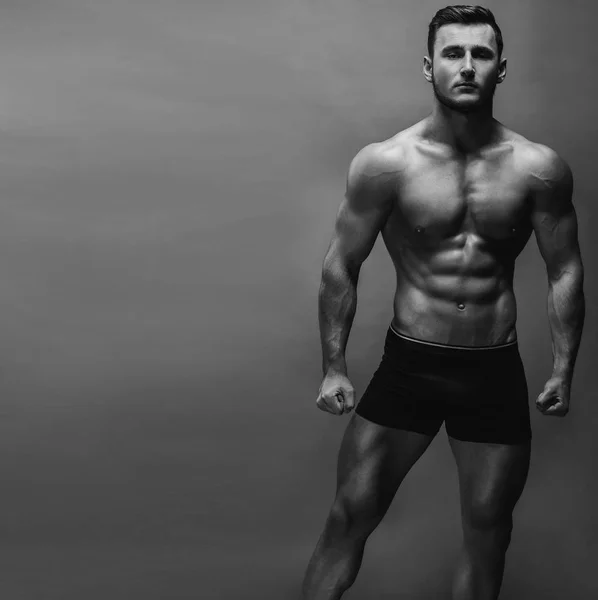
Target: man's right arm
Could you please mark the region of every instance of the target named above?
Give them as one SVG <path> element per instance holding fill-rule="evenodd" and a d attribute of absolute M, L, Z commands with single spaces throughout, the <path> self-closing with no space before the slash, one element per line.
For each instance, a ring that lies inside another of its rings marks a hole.
<path fill-rule="evenodd" d="M 323 371 L 325 376 L 335 373 L 346 375 L 347 370 L 345 356 L 347 341 L 357 307 L 357 284 L 361 266 L 371 251 L 379 232 L 384 225 L 393 208 L 395 174 L 397 169 L 396 162 L 380 144 L 371 144 L 357 154 L 350 165 L 345 197 L 341 204 L 337 215 L 334 234 L 324 261 L 319 297 L 319 321 L 323 360 Z"/>

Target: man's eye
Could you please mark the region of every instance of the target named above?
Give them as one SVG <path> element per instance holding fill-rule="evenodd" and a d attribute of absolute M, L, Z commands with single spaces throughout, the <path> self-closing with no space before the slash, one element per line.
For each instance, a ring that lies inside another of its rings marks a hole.
<path fill-rule="evenodd" d="M 446 55 L 448 59 L 449 58 L 457 58 L 457 55 L 453 53 Z"/>

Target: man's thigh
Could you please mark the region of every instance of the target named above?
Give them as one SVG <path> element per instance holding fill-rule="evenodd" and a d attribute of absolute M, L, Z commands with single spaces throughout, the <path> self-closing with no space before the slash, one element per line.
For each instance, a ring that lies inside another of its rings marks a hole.
<path fill-rule="evenodd" d="M 353 414 L 345 432 L 339 451 L 337 473 L 337 496 L 341 496 L 348 501 L 352 499 L 358 502 L 368 499 L 383 506 L 389 504 L 398 486 L 414 464 L 429 446 L 434 436 L 421 433 L 388 427 L 369 421 L 357 414 Z"/>
<path fill-rule="evenodd" d="M 504 516 L 510 516 L 525 486 L 529 469 L 531 442 L 527 441 L 517 444 L 506 444 L 463 441 L 448 437 L 457 464 L 463 516 L 492 522 L 500 519 Z"/>

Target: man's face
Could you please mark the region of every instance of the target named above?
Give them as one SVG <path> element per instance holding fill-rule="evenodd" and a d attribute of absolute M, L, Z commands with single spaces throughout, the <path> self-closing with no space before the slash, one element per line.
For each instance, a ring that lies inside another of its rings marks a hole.
<path fill-rule="evenodd" d="M 456 111 L 465 113 L 475 111 L 488 104 L 492 99 L 497 84 L 501 82 L 506 74 L 506 59 L 499 60 L 494 30 L 488 24 L 449 24 L 439 28 L 435 40 L 433 62 L 425 58 L 424 73 L 427 79 L 433 84 L 435 95 L 441 103 Z"/>

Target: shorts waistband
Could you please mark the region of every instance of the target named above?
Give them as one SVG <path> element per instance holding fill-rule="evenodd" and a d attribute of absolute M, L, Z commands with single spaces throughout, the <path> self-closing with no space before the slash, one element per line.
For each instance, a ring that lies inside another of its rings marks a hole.
<path fill-rule="evenodd" d="M 391 323 L 389 330 L 396 336 L 408 342 L 431 348 L 436 348 L 442 351 L 443 350 L 450 352 L 452 350 L 463 350 L 468 352 L 500 350 L 513 347 L 518 345 L 518 340 L 516 339 L 510 342 L 501 344 L 482 346 L 466 346 L 438 343 L 414 338 L 398 332 Z"/>

